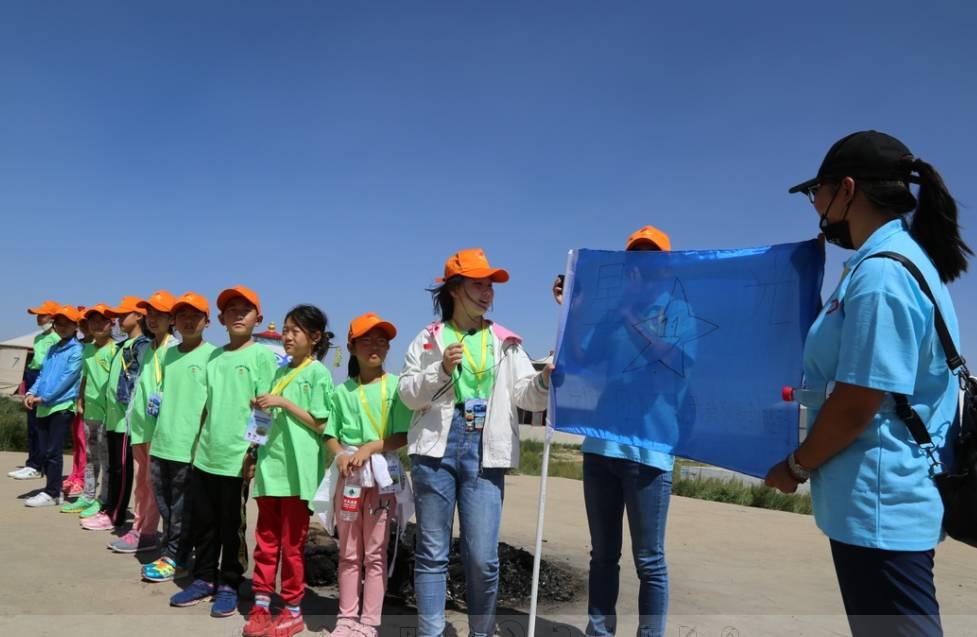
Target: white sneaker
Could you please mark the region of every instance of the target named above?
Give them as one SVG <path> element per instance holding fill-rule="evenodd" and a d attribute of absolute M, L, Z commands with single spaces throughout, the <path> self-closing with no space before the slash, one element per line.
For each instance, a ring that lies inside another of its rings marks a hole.
<path fill-rule="evenodd" d="M 38 507 L 55 506 L 63 504 L 61 496 L 53 498 L 45 492 L 42 492 L 30 498 L 25 501 L 25 506 L 30 507 Z"/>
<path fill-rule="evenodd" d="M 36 479 L 42 478 L 44 476 L 40 472 L 30 467 L 25 467 L 11 477 L 19 480 Z"/>
<path fill-rule="evenodd" d="M 15 475 L 23 471 L 26 467 L 25 466 L 21 466 L 7 473 L 7 476 L 13 478 L 17 476 Z"/>

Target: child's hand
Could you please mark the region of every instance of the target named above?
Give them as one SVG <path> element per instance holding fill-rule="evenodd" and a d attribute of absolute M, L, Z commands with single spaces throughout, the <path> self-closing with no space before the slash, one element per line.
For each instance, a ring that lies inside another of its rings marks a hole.
<path fill-rule="evenodd" d="M 345 477 L 349 474 L 349 468 L 350 462 L 352 458 L 352 454 L 347 453 L 343 453 L 338 455 L 336 459 L 338 469 L 341 475 Z"/>
<path fill-rule="evenodd" d="M 31 410 L 40 402 L 35 395 L 27 394 L 24 398 L 23 403 L 26 410 Z"/>
<path fill-rule="evenodd" d="M 84 404 L 83 399 L 80 398 L 76 400 L 76 412 L 78 416 L 83 417 L 84 415 Z"/>
<path fill-rule="evenodd" d="M 359 469 L 366 463 L 373 454 L 367 446 L 363 446 L 353 455 L 350 461 L 350 465 L 354 468 Z"/>
<path fill-rule="evenodd" d="M 283 398 L 280 396 L 269 394 L 265 394 L 257 397 L 252 401 L 252 406 L 259 408 L 266 411 L 272 408 L 280 408 L 284 406 Z"/>
<path fill-rule="evenodd" d="M 246 483 L 247 482 L 254 478 L 256 467 L 256 459 L 252 457 L 251 453 L 246 453 L 242 463 L 242 476 Z"/>

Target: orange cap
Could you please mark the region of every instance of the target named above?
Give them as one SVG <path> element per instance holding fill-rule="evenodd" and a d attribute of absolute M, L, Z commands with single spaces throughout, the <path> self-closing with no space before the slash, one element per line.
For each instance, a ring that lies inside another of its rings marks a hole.
<path fill-rule="evenodd" d="M 82 315 L 74 306 L 66 305 L 59 308 L 52 316 L 64 316 L 74 323 L 78 323 L 82 319 Z"/>
<path fill-rule="evenodd" d="M 367 313 L 355 318 L 351 321 L 348 333 L 348 343 L 364 335 L 375 328 L 381 329 L 386 335 L 389 340 L 393 340 L 397 334 L 396 328 L 392 323 L 383 320 L 374 313 Z"/>
<path fill-rule="evenodd" d="M 669 236 L 660 230 L 652 226 L 644 226 L 630 235 L 626 246 L 626 250 L 631 250 L 637 245 L 643 243 L 651 243 L 660 250 L 669 252 L 671 248 Z"/>
<path fill-rule="evenodd" d="M 171 313 L 175 314 L 181 306 L 188 306 L 206 314 L 209 318 L 209 305 L 206 298 L 192 291 L 188 291 L 176 300 L 172 306 Z"/>
<path fill-rule="evenodd" d="M 119 305 L 113 308 L 109 308 L 109 317 L 121 318 L 133 312 L 146 316 L 146 311 L 142 304 L 145 302 L 141 299 L 133 296 L 124 296 Z"/>
<path fill-rule="evenodd" d="M 238 285 L 231 288 L 226 289 L 219 294 L 217 301 L 218 308 L 222 313 L 225 307 L 230 300 L 236 297 L 243 298 L 255 306 L 259 315 L 261 314 L 261 305 L 257 294 L 252 290 L 244 286 Z"/>
<path fill-rule="evenodd" d="M 151 307 L 159 312 L 166 313 L 170 313 L 174 304 L 176 301 L 176 297 L 166 290 L 158 290 L 145 300 L 139 302 L 139 306 L 143 308 Z"/>
<path fill-rule="evenodd" d="M 98 313 L 109 318 L 112 313 L 111 308 L 103 304 L 97 304 L 90 307 L 85 308 L 82 315 L 86 319 L 90 314 L 94 313 Z"/>
<path fill-rule="evenodd" d="M 40 315 L 53 315 L 59 311 L 61 307 L 60 304 L 50 300 L 45 300 L 40 306 L 33 308 L 28 308 L 27 311 L 29 314 Z"/>
<path fill-rule="evenodd" d="M 510 279 L 507 271 L 503 269 L 490 267 L 489 263 L 482 249 L 475 248 L 460 251 L 448 258 L 445 264 L 444 277 L 436 279 L 436 282 L 443 282 L 454 276 L 462 276 L 468 278 L 489 278 L 496 283 L 505 283 Z"/>

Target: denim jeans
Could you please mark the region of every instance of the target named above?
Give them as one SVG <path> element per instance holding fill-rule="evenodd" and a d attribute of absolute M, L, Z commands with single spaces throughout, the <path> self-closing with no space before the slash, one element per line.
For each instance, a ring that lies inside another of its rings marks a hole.
<path fill-rule="evenodd" d="M 623 515 L 626 508 L 631 537 L 633 556 L 640 584 L 638 601 L 639 621 L 637 637 L 658 637 L 664 634 L 668 600 L 668 580 L 664 549 L 665 528 L 672 481 L 671 472 L 627 460 L 585 453 L 583 467 L 585 502 L 592 547 L 590 563 L 587 634 L 601 637 L 616 634 L 616 605 L 619 589 L 619 561 L 622 547 Z"/>
<path fill-rule="evenodd" d="M 417 637 L 439 637 L 444 633 L 448 562 L 455 508 L 457 504 L 460 527 L 460 551 L 465 576 L 470 635 L 480 637 L 494 634 L 499 571 L 498 540 L 504 489 L 504 468 L 481 468 L 482 431 L 466 431 L 462 409 L 456 409 L 448 436 L 444 456 L 440 458 L 412 455 L 412 475 L 416 509 L 417 531 L 415 552 L 415 590 L 418 619 Z"/>

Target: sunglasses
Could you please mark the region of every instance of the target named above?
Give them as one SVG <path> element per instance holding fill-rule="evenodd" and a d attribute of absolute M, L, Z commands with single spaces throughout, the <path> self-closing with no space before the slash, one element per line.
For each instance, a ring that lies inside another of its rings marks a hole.
<path fill-rule="evenodd" d="M 807 188 L 804 192 L 807 196 L 810 202 L 813 204 L 815 200 L 816 194 L 822 185 L 823 184 L 817 183 Z"/>

